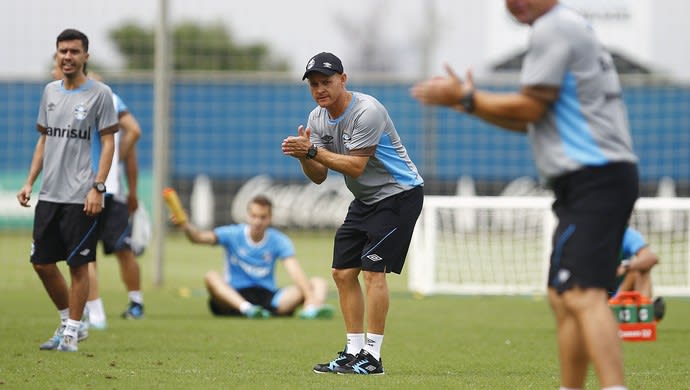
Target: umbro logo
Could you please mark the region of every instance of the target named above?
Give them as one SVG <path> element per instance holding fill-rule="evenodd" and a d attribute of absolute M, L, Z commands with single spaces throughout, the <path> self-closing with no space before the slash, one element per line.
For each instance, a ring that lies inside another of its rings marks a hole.
<path fill-rule="evenodd" d="M 83 256 L 87 256 L 90 252 L 90 249 L 87 248 L 78 253 Z"/>
<path fill-rule="evenodd" d="M 377 368 L 376 366 L 370 364 L 363 368 L 366 370 L 370 372 L 374 372 Z"/>
<path fill-rule="evenodd" d="M 565 269 L 562 269 L 558 271 L 557 279 L 558 278 L 559 283 L 564 283 L 570 278 L 571 274 L 569 270 Z"/>
<path fill-rule="evenodd" d="M 51 102 L 52 103 L 49 103 L 47 107 L 47 111 L 54 111 L 56 107 L 56 104 Z"/>
<path fill-rule="evenodd" d="M 383 260 L 382 257 L 381 257 L 376 254 L 373 254 L 366 256 L 368 259 L 375 262 Z"/>

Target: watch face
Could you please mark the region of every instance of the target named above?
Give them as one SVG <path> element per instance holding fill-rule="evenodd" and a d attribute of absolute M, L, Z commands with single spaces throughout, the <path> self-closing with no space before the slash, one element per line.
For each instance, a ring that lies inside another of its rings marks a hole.
<path fill-rule="evenodd" d="M 307 158 L 312 159 L 310 158 L 314 158 L 317 154 L 317 150 L 316 147 L 310 147 L 308 150 L 307 154 Z"/>
<path fill-rule="evenodd" d="M 100 182 L 94 184 L 94 188 L 99 192 L 102 193 L 106 192 L 106 187 L 104 183 Z"/>

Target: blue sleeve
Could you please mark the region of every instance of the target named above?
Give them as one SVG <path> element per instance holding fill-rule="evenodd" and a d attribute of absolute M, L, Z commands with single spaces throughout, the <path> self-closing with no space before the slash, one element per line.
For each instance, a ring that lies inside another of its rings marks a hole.
<path fill-rule="evenodd" d="M 276 239 L 276 257 L 280 260 L 290 257 L 295 256 L 295 251 L 294 246 L 292 242 L 289 237 L 280 231 L 274 230 Z"/>
<path fill-rule="evenodd" d="M 124 102 L 117 94 L 113 93 L 112 92 L 113 101 L 115 109 L 115 110 L 118 115 L 128 111 L 128 108 Z"/>
<path fill-rule="evenodd" d="M 640 232 L 634 229 L 629 227 L 625 231 L 623 240 L 622 251 L 624 258 L 628 258 L 634 256 L 638 251 L 647 246 L 647 244 Z"/>
<path fill-rule="evenodd" d="M 231 241 L 232 235 L 234 230 L 232 225 L 227 225 L 225 226 L 221 226 L 214 229 L 213 231 L 216 236 L 219 245 L 221 245 L 227 249 L 231 247 Z"/>

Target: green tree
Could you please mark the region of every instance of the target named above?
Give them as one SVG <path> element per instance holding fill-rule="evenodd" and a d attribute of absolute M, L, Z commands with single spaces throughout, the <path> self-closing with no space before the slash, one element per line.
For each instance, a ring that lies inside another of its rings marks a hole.
<path fill-rule="evenodd" d="M 276 60 L 271 57 L 269 46 L 265 43 L 259 43 L 244 45 L 236 43 L 228 29 L 220 22 L 209 24 L 202 24 L 187 21 L 174 26 L 172 40 L 173 69 L 178 70 L 192 70 L 215 71 L 233 70 L 238 71 L 284 71 L 288 69 L 286 60 Z M 148 70 L 153 68 L 154 60 L 154 33 L 153 28 L 148 28 L 132 23 L 128 23 L 110 31 L 109 35 L 114 42 L 119 52 L 125 59 L 125 67 L 130 70 Z"/>

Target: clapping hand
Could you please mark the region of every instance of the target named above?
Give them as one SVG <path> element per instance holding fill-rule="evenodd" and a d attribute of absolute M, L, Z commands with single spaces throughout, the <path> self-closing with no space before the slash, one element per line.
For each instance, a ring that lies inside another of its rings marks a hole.
<path fill-rule="evenodd" d="M 410 92 L 413 98 L 424 104 L 433 105 L 441 105 L 451 107 L 462 111 L 462 107 L 459 103 L 460 99 L 475 88 L 472 73 L 469 69 L 464 83 L 460 78 L 448 64 L 444 65 L 448 76 L 437 76 L 420 82 L 416 84 L 411 88 Z"/>

